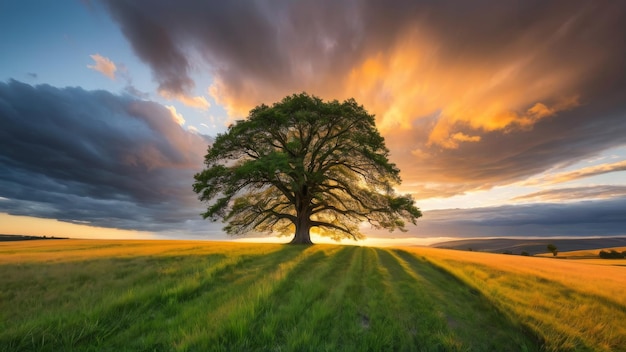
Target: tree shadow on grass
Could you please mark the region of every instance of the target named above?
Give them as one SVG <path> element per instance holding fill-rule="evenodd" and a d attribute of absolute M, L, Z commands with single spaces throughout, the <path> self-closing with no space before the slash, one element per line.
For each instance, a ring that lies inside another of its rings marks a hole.
<path fill-rule="evenodd" d="M 445 351 L 464 350 L 537 351 L 539 346 L 477 293 L 447 273 L 406 253 L 381 249 L 354 247 L 343 247 L 332 252 L 312 251 L 309 255 L 293 264 L 284 277 L 252 305 L 241 307 L 212 334 L 199 335 L 185 344 L 183 349 L 200 350 L 331 350 L 354 351 L 403 350 Z"/>
<path fill-rule="evenodd" d="M 139 345 L 144 346 L 152 344 L 152 341 L 165 341 L 169 350 L 176 346 L 186 350 L 186 346 L 193 345 L 193 341 L 199 337 L 203 339 L 218 336 L 230 320 L 240 312 L 248 310 L 251 303 L 258 299 L 257 294 L 273 285 L 272 279 L 281 275 L 272 273 L 281 272 L 281 264 L 298 259 L 306 249 L 285 246 L 274 252 L 256 255 L 244 255 L 221 266 L 213 272 L 188 285 L 182 282 L 159 295 L 148 295 L 123 304 L 131 304 L 139 302 L 142 306 L 140 312 L 144 317 L 151 316 L 150 321 L 134 325 L 123 333 L 130 339 L 137 336 L 143 336 L 145 340 Z M 109 311 L 115 315 L 116 306 Z"/>
<path fill-rule="evenodd" d="M 471 350 L 526 351 L 540 350 L 543 344 L 539 338 L 525 327 L 518 323 L 511 320 L 508 315 L 502 313 L 481 293 L 460 280 L 445 270 L 438 267 L 425 260 L 420 259 L 408 252 L 401 250 L 392 250 L 393 255 L 404 266 L 406 275 L 420 282 L 432 302 L 433 307 L 441 311 L 447 323 L 449 329 Z"/>
<path fill-rule="evenodd" d="M 256 296 L 254 301 L 240 308 L 239 312 L 235 312 L 219 329 L 216 334 L 200 336 L 194 341 L 190 343 L 189 347 L 194 350 L 273 350 L 278 345 L 283 345 L 285 341 L 285 336 L 291 329 L 296 329 L 302 318 L 311 309 L 311 305 L 320 300 L 326 293 L 327 284 L 331 284 L 333 277 L 331 268 L 336 268 L 335 263 L 349 255 L 350 251 L 340 247 L 335 247 L 329 250 L 324 250 L 316 246 L 288 246 L 294 250 L 301 252 L 301 255 L 285 265 L 284 271 L 275 282 Z M 324 285 L 311 285 L 311 279 L 322 275 Z M 322 268 L 325 263 L 328 267 Z"/>
<path fill-rule="evenodd" d="M 59 297 L 52 299 L 55 305 L 63 304 L 67 309 L 42 306 L 40 314 L 28 318 L 0 335 L 0 351 L 36 350 L 40 351 L 122 349 L 145 350 L 171 350 L 194 324 L 202 324 L 202 315 L 197 309 L 213 309 L 232 300 L 228 287 L 247 289 L 255 283 L 262 280 L 267 270 L 275 267 L 300 255 L 302 250 L 284 246 L 269 254 L 249 255 L 229 255 L 220 254 L 177 256 L 150 256 L 127 258 L 110 258 L 68 263 L 54 263 L 31 264 L 31 270 L 41 270 L 55 274 L 56 278 L 47 278 L 43 274 L 39 286 L 51 283 L 55 286 L 47 288 Z M 90 296 L 92 301 L 86 303 L 81 301 L 81 291 Z M 85 272 L 86 268 L 97 268 L 99 273 Z M 24 287 L 23 294 L 28 295 L 28 287 Z M 7 265 L 2 269 L 11 270 Z M 231 287 L 233 281 L 238 283 Z"/>

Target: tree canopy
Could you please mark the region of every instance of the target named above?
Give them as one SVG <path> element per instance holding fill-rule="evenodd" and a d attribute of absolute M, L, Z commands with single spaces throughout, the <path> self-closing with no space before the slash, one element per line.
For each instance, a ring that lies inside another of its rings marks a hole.
<path fill-rule="evenodd" d="M 411 196 L 396 194 L 393 187 L 400 184 L 400 170 L 388 160 L 389 152 L 375 125 L 375 118 L 354 100 L 324 102 L 316 97 L 303 93 L 286 97 L 272 106 L 260 105 L 251 110 L 248 118 L 231 125 L 225 133 L 218 135 L 205 156 L 205 169 L 195 175 L 194 191 L 199 195 L 199 199 L 208 203 L 207 211 L 202 216 L 214 220 L 223 219 L 227 224 L 224 230 L 230 234 L 242 234 L 250 231 L 267 232 L 280 235 L 294 235 L 292 243 L 311 244 L 310 229 L 315 227 L 317 233 L 337 239 L 346 238 L 360 239 L 365 238 L 359 228 L 365 223 L 376 229 L 405 230 L 405 220 L 414 223 L 421 215 Z"/>

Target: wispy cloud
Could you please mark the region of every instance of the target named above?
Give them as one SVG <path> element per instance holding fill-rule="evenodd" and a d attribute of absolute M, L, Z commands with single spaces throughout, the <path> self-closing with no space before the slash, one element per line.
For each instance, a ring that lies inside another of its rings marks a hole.
<path fill-rule="evenodd" d="M 526 185 L 549 184 L 553 184 L 562 183 L 584 178 L 615 172 L 626 171 L 626 160 L 618 162 L 598 165 L 587 167 L 572 171 L 543 176 L 539 178 L 535 178 L 525 182 Z"/>
<path fill-rule="evenodd" d="M 512 201 L 552 202 L 573 201 L 577 201 L 595 199 L 606 199 L 622 197 L 626 197 L 626 186 L 610 185 L 604 185 L 600 186 L 591 186 L 564 188 L 545 190 L 524 195 L 513 198 Z"/>
<path fill-rule="evenodd" d="M 183 93 L 177 93 L 164 90 L 160 90 L 159 94 L 165 98 L 170 100 L 174 99 L 179 101 L 185 105 L 190 107 L 197 108 L 203 110 L 207 110 L 210 106 L 210 104 L 205 97 L 201 96 L 189 96 Z"/>
<path fill-rule="evenodd" d="M 449 198 L 455 196 L 464 194 L 466 187 L 465 185 L 461 184 L 433 183 L 406 183 L 406 182 L 401 185 L 401 191 L 404 193 L 411 193 L 416 200 L 435 198 Z"/>
<path fill-rule="evenodd" d="M 99 72 L 113 80 L 115 79 L 115 73 L 117 70 L 115 63 L 108 58 L 100 55 L 100 54 L 89 55 L 94 60 L 95 64 L 93 65 L 88 65 L 87 67 L 94 70 Z"/>

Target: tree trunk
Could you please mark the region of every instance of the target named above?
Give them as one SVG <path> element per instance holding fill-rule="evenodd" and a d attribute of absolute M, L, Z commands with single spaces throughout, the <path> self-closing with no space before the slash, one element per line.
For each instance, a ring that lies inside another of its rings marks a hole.
<path fill-rule="evenodd" d="M 289 244 L 313 244 L 310 238 L 310 231 L 311 225 L 308 216 L 299 215 L 297 221 L 296 225 L 296 229 L 293 240 Z"/>
<path fill-rule="evenodd" d="M 306 184 L 301 187 L 300 192 L 295 196 L 296 200 L 295 204 L 296 208 L 296 215 L 295 232 L 294 237 L 290 243 L 291 244 L 303 244 L 308 245 L 313 244 L 310 238 L 310 233 L 311 223 L 310 218 L 311 214 L 310 205 L 311 200 L 308 194 L 308 188 Z"/>

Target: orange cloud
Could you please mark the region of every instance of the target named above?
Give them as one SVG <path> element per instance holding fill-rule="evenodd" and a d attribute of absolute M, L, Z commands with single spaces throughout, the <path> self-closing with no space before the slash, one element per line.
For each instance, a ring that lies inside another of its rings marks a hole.
<path fill-rule="evenodd" d="M 172 118 L 178 125 L 184 125 L 185 121 L 181 113 L 177 112 L 176 107 L 169 105 L 164 106 L 169 110 Z"/>
<path fill-rule="evenodd" d="M 248 114 L 249 110 L 255 106 L 255 100 L 261 100 L 257 98 L 253 100 L 248 99 L 245 97 L 256 97 L 259 95 L 256 91 L 251 94 L 245 94 L 245 92 L 238 93 L 228 88 L 219 77 L 216 77 L 214 82 L 208 89 L 208 93 L 214 100 L 218 104 L 224 107 L 227 112 L 229 119 L 224 123 L 227 125 L 231 123 L 235 120 L 245 116 Z"/>
<path fill-rule="evenodd" d="M 482 139 L 481 138 L 480 136 L 469 136 L 461 132 L 457 132 L 451 136 L 452 139 L 463 142 L 478 142 Z"/>
<path fill-rule="evenodd" d="M 373 54 L 351 70 L 346 80 L 345 92 L 354 94 L 357 100 L 373 110 L 378 116 L 378 126 L 384 133 L 399 128 L 410 129 L 416 120 L 435 117 L 427 145 L 437 145 L 453 149 L 463 142 L 479 142 L 481 137 L 468 135 L 466 131 L 509 131 L 517 129 L 530 129 L 538 121 L 579 105 L 578 95 L 570 90 L 580 68 L 564 65 L 544 71 L 535 68 L 538 53 L 519 50 L 519 56 L 484 62 L 475 62 L 456 57 L 448 58 L 441 54 L 437 43 L 416 32 L 409 34 L 388 52 Z"/>
<path fill-rule="evenodd" d="M 115 79 L 115 73 L 117 70 L 116 64 L 106 57 L 104 57 L 99 54 L 89 55 L 94 60 L 95 64 L 93 65 L 88 65 L 87 67 L 94 70 L 99 72 L 113 80 Z"/>
<path fill-rule="evenodd" d="M 329 99 L 344 99 L 352 97 L 377 116 L 377 125 L 383 134 L 395 133 L 400 129 L 409 130 L 422 121 L 428 121 L 427 147 L 438 146 L 447 149 L 457 149 L 461 144 L 481 142 L 481 133 L 499 131 L 506 133 L 516 130 L 530 130 L 539 121 L 580 105 L 578 93 L 575 88 L 580 75 L 587 67 L 578 61 L 564 62 L 557 67 L 545 64 L 544 45 L 530 45 L 522 39 L 517 43 L 511 44 L 510 52 L 494 57 L 469 58 L 451 53 L 424 28 L 414 28 L 393 41 L 389 50 L 366 53 L 347 70 L 312 74 L 296 74 L 292 78 L 298 91 L 305 91 Z M 218 75 L 208 92 L 217 103 L 225 107 L 232 119 L 245 116 L 252 107 L 261 103 L 270 104 L 293 92 L 290 84 L 277 85 L 251 77 L 234 83 Z"/>

